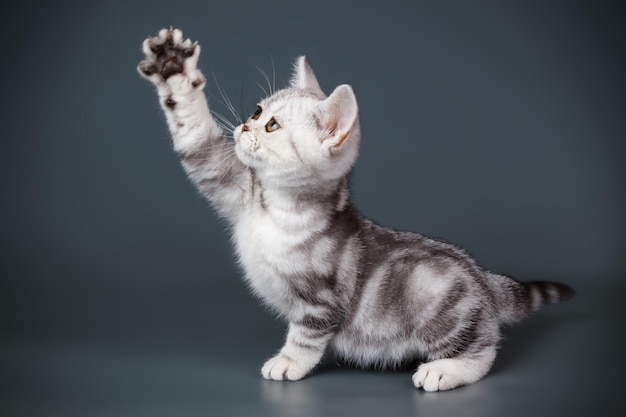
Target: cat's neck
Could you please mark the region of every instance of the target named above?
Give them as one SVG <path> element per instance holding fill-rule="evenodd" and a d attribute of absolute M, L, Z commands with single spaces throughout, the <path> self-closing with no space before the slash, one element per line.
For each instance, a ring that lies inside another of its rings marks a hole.
<path fill-rule="evenodd" d="M 349 197 L 346 177 L 338 180 L 331 180 L 304 187 L 292 187 L 264 185 L 262 188 L 262 203 L 265 209 L 271 212 L 291 213 L 296 215 L 309 213 L 314 210 L 320 217 L 329 218 L 338 210 L 343 210 L 348 203 Z"/>

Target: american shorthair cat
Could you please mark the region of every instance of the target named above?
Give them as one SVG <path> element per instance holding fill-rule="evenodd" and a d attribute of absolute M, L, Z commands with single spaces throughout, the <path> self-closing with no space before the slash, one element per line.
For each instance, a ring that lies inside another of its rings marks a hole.
<path fill-rule="evenodd" d="M 480 380 L 493 364 L 503 325 L 514 323 L 545 304 L 568 299 L 574 292 L 566 285 L 550 282 L 523 282 L 482 269 L 465 251 L 441 240 L 385 228 L 360 215 L 350 201 L 347 176 L 355 162 L 361 137 L 357 101 L 350 85 L 340 85 L 328 96 L 323 92 L 305 57 L 298 57 L 290 85 L 264 98 L 246 122 L 234 128 L 232 141 L 210 111 L 203 90 L 205 79 L 197 66 L 201 46 L 183 38 L 181 31 L 169 28 L 143 42 L 144 59 L 138 66 L 139 73 L 155 85 L 173 140 L 173 147 L 190 179 L 231 227 L 237 255 L 251 290 L 289 322 L 285 345 L 261 367 L 263 378 L 275 380 L 298 380 L 306 376 L 318 363 L 329 345 L 344 360 L 358 366 L 392 367 L 416 359 L 424 361 L 413 375 L 414 385 L 427 391 L 447 390 Z"/>

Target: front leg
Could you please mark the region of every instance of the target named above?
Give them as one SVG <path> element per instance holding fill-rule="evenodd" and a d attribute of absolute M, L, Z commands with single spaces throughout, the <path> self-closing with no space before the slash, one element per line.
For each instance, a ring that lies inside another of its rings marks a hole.
<path fill-rule="evenodd" d="M 278 380 L 299 380 L 306 376 L 320 361 L 328 344 L 335 332 L 335 326 L 323 320 L 312 317 L 308 317 L 302 320 L 290 323 L 286 343 L 279 353 L 265 363 L 262 369 L 262 374 L 265 379 Z"/>
<path fill-rule="evenodd" d="M 173 141 L 173 145 L 189 177 L 195 184 L 203 195 L 210 200 L 218 211 L 227 218 L 233 218 L 241 208 L 246 197 L 245 192 L 250 189 L 250 172 L 236 157 L 233 143 L 227 140 L 222 129 L 212 116 L 205 96 L 202 90 L 206 83 L 204 76 L 197 67 L 200 50 L 199 44 L 183 39 L 182 31 L 176 29 L 162 29 L 156 37 L 146 39 L 143 44 L 144 60 L 139 63 L 138 72 L 156 86 L 160 104 L 164 112 Z"/>

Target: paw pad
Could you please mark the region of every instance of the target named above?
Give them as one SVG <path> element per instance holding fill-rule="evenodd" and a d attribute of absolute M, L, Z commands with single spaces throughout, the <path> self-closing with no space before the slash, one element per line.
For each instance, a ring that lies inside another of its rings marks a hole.
<path fill-rule="evenodd" d="M 197 47 L 197 43 L 192 43 L 189 39 L 182 41 L 182 32 L 177 29 L 163 29 L 157 37 L 147 39 L 144 43 L 144 52 L 147 58 L 139 64 L 139 68 L 142 73 L 148 77 L 158 73 L 163 79 L 167 79 L 173 75 L 183 73 L 185 69 L 185 60 L 193 56 Z"/>

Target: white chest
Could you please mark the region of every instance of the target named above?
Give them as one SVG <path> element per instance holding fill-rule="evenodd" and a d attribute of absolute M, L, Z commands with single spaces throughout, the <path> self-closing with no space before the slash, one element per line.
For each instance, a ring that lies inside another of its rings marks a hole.
<path fill-rule="evenodd" d="M 278 216 L 267 211 L 258 210 L 243 216 L 235 226 L 234 237 L 238 255 L 252 289 L 269 303 L 281 311 L 289 304 L 290 291 L 289 286 L 293 279 L 313 272 L 317 274 L 330 273 L 332 268 L 327 261 L 334 247 L 333 242 L 320 233 L 324 226 L 324 221 L 315 218 L 311 213 L 294 213 Z"/>

